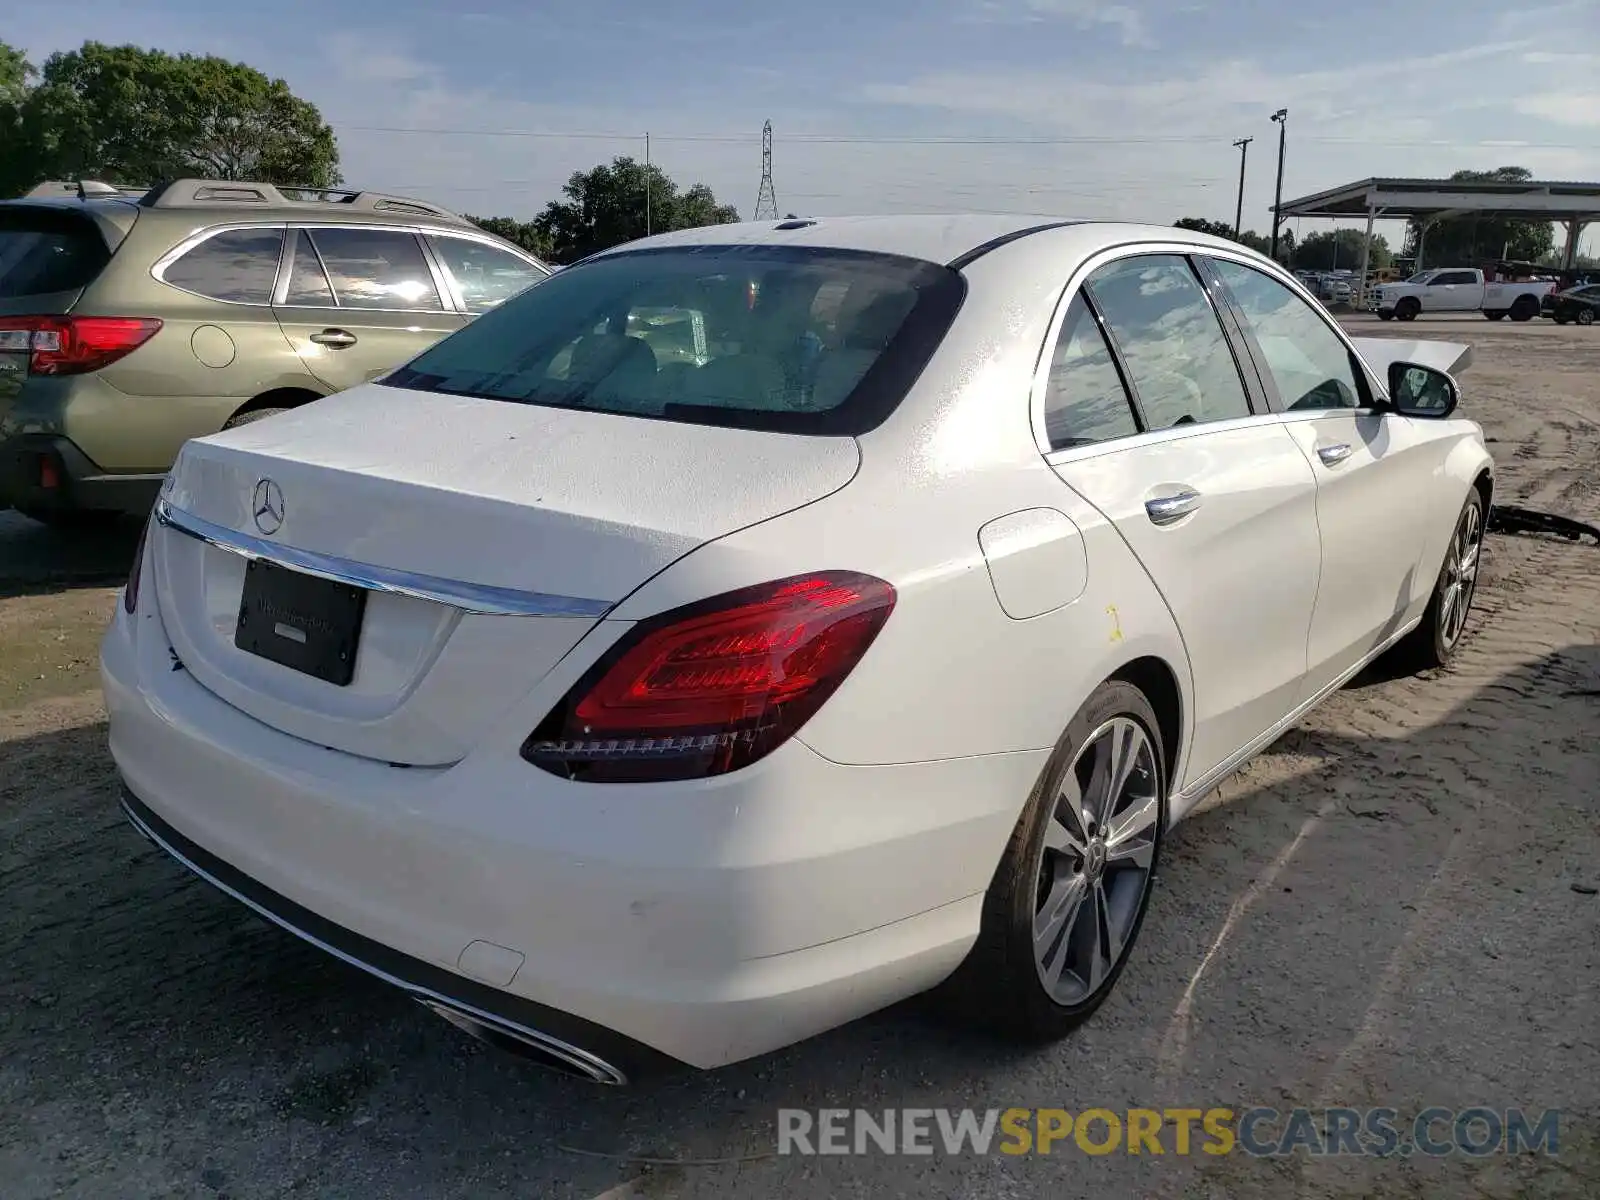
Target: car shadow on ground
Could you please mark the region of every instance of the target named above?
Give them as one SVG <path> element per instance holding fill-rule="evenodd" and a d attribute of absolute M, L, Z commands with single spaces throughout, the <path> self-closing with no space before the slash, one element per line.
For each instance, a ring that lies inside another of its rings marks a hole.
<path fill-rule="evenodd" d="M 127 579 L 142 523 L 132 516 L 80 529 L 56 529 L 11 510 L 0 510 L 0 598 L 61 592 L 81 587 L 119 585 Z"/>
<path fill-rule="evenodd" d="M 1351 1061 L 1387 1008 L 1411 1002 L 1402 965 L 1481 805 L 1509 802 L 1503 765 L 1515 756 L 1549 755 L 1538 787 L 1594 828 L 1600 649 L 1580 644 L 1484 685 L 1444 719 L 1401 738 L 1357 737 L 1311 729 L 1291 732 L 1173 835 L 1136 957 L 1107 1006 L 1071 1039 L 1048 1049 L 1014 1050 L 948 1028 L 917 1000 L 754 1062 L 612 1090 L 563 1079 L 473 1042 L 397 993 L 285 934 L 199 882 L 135 834 L 119 814 L 103 723 L 0 742 L 0 1047 L 0 1106 L 15 1119 L 0 1166 L 29 1196 L 81 1179 L 93 1194 L 167 1193 L 252 1195 L 591 1196 L 631 1179 L 648 1195 L 856 1194 L 868 1168 L 861 1159 L 773 1159 L 778 1107 L 948 1107 L 1311 1104 L 1344 1066 L 1387 1093 L 1368 1103 L 1431 1103 L 1460 1091 L 1451 1050 L 1430 1063 Z M 942 1170 L 1007 1178 L 1067 1196 L 1109 1185 L 1151 1196 L 1200 1170 L 1224 1172 L 1228 1195 L 1248 1194 L 1255 1164 L 1066 1156 L 1051 1159 L 946 1161 Z M 1527 992 L 1549 982 L 1516 978 L 1520 957 L 1477 963 L 1477 1015 L 1437 1037 L 1537 1039 L 1513 1051 L 1538 1070 L 1566 1026 Z M 1569 889 L 1554 848 L 1546 872 L 1517 890 L 1532 912 L 1598 903 Z M 1533 938 L 1542 955 L 1569 925 L 1546 920 Z M 1594 941 L 1573 951 L 1572 972 L 1596 969 Z M 1289 1195 L 1279 1171 L 1261 1194 Z M 1496 1090 L 1494 1102 L 1536 1102 Z"/>

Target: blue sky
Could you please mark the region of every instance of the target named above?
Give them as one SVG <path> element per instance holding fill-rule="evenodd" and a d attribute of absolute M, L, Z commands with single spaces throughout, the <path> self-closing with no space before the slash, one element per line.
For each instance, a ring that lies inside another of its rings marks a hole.
<path fill-rule="evenodd" d="M 20 5 L 7 18 L 4 36 L 39 59 L 90 37 L 237 57 L 279 77 L 320 107 L 338 134 L 348 183 L 408 192 L 478 214 L 534 215 L 572 172 L 624 152 L 642 156 L 648 130 L 653 158 L 681 182 L 703 181 L 749 216 L 757 193 L 761 121 L 773 120 L 779 207 L 812 215 L 875 211 L 1017 211 L 1169 221 L 1186 214 L 1232 220 L 1238 165 L 1233 139 L 1251 136 L 1245 225 L 1266 229 L 1277 153 L 1273 109 L 1290 108 L 1286 198 L 1372 175 L 1438 175 L 1463 166 L 1525 165 L 1545 178 L 1600 179 L 1600 0 L 1564 0 L 1523 8 L 1482 0 L 1351 1 L 1342 5 L 1178 0 L 824 0 L 768 7 L 734 0 L 545 0 L 536 6 L 505 0 L 350 0 L 340 5 L 281 0 L 269 8 L 192 0 L 78 0 L 69 6 Z M 493 136 L 495 130 L 560 136 Z"/>

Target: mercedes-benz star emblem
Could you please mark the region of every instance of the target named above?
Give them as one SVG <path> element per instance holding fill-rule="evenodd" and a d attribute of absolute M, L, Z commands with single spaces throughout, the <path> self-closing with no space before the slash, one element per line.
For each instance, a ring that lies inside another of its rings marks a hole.
<path fill-rule="evenodd" d="M 285 510 L 283 494 L 278 484 L 269 478 L 262 478 L 256 484 L 252 500 L 252 512 L 255 525 L 262 534 L 270 536 L 280 529 L 284 520 Z"/>

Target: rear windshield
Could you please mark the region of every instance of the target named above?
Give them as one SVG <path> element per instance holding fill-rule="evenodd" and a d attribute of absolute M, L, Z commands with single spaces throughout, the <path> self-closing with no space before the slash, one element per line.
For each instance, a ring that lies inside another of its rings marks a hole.
<path fill-rule="evenodd" d="M 73 214 L 38 210 L 0 208 L 0 300 L 80 290 L 92 282 L 111 257 L 104 240 L 94 224 Z"/>
<path fill-rule="evenodd" d="M 892 412 L 948 329 L 965 291 L 959 273 L 933 262 L 860 252 L 791 247 L 698 246 L 631 251 L 592 259 L 554 274 L 441 341 L 382 382 L 398 387 L 545 406 L 588 409 L 669 420 L 808 434 L 853 436 L 873 428 Z"/>

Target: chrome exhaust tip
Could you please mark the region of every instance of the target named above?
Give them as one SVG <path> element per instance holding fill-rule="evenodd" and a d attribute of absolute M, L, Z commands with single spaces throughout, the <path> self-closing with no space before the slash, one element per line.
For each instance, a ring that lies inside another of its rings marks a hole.
<path fill-rule="evenodd" d="M 527 1060 L 563 1075 L 606 1086 L 623 1086 L 629 1082 L 625 1072 L 600 1056 L 545 1033 L 510 1023 L 486 1013 L 471 1011 L 431 998 L 418 998 L 419 1002 L 442 1018 L 479 1041 Z"/>

